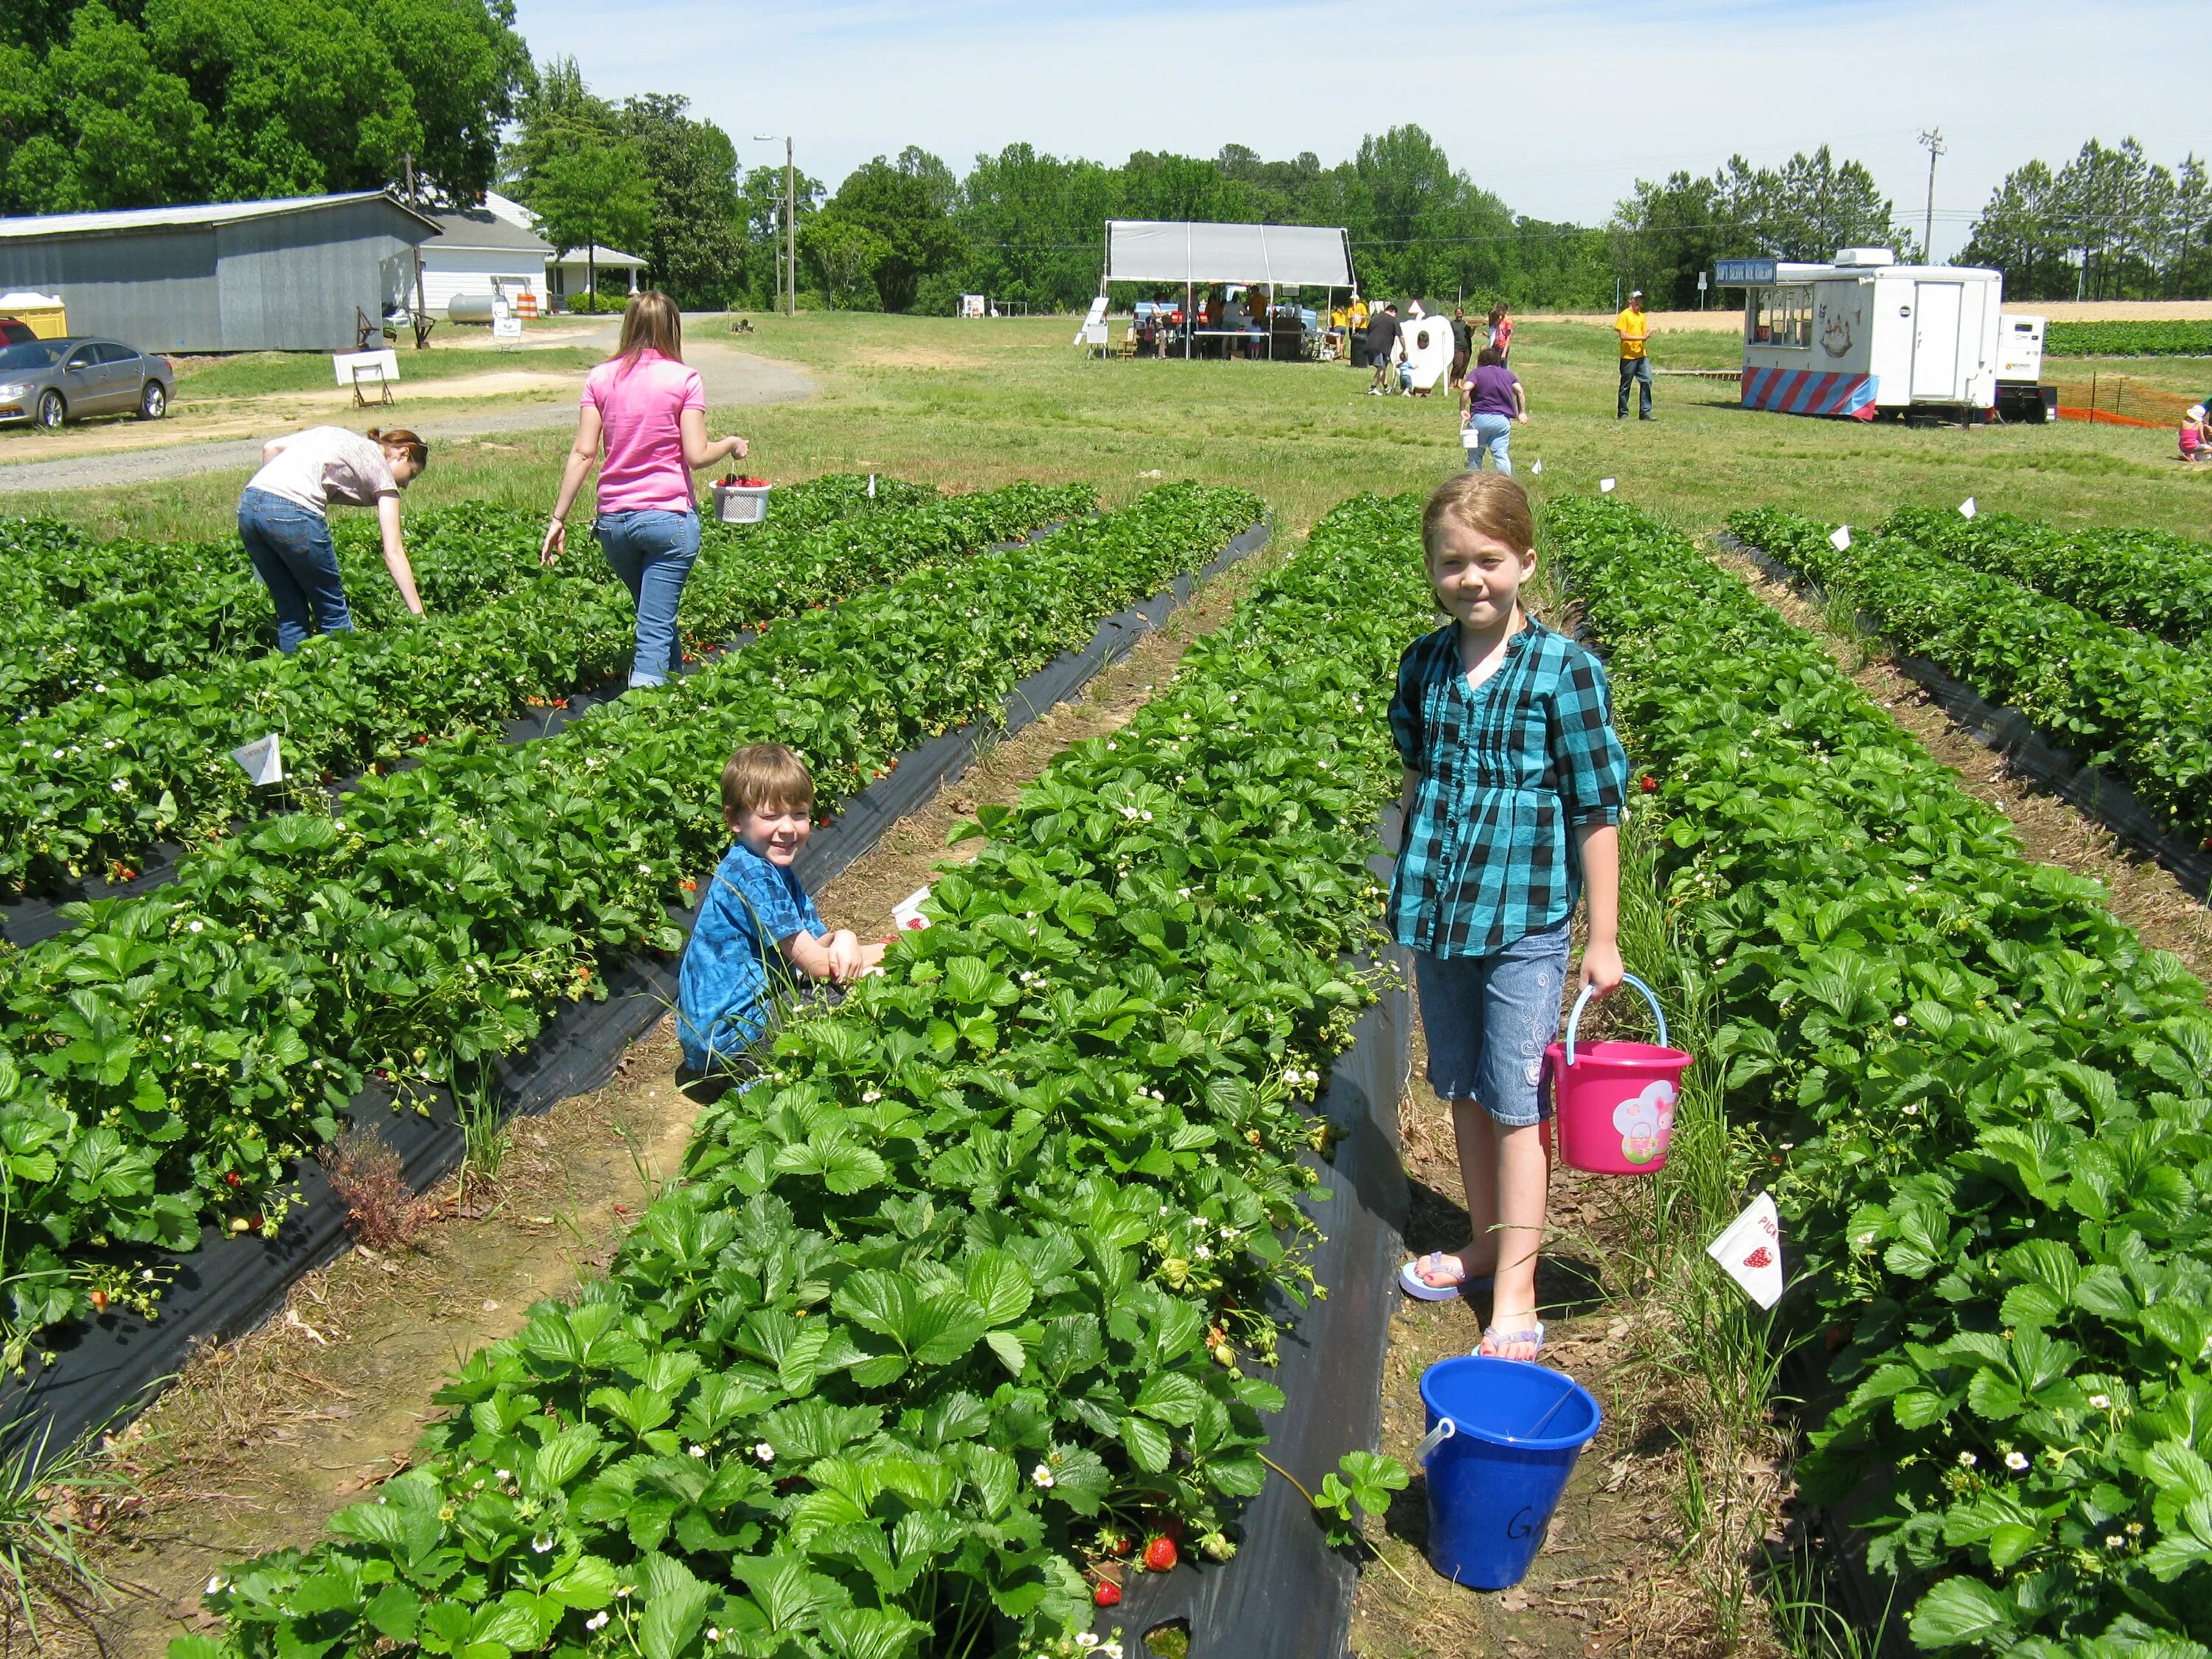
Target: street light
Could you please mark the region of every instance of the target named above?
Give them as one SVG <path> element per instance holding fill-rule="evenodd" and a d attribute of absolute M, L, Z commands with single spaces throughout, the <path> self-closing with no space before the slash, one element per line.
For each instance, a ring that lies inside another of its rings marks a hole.
<path fill-rule="evenodd" d="M 796 317 L 795 215 L 794 175 L 793 159 L 793 138 L 789 136 L 782 136 L 787 149 L 786 187 L 784 201 L 785 247 L 779 263 L 786 276 L 787 314 Z M 759 134 L 755 137 L 755 142 L 773 142 L 779 135 Z"/>

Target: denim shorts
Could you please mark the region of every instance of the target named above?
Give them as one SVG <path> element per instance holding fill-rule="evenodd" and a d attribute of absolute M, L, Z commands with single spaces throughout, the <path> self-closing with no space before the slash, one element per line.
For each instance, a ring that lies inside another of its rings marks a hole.
<path fill-rule="evenodd" d="M 1542 1085 L 1545 1050 L 1559 1030 L 1568 958 L 1569 923 L 1564 921 L 1486 957 L 1446 957 L 1414 954 L 1418 994 L 1427 1047 L 1429 1081 L 1437 1095 L 1446 1100 L 1475 1100 L 1499 1124 L 1513 1128 L 1534 1125 L 1550 1114 Z"/>

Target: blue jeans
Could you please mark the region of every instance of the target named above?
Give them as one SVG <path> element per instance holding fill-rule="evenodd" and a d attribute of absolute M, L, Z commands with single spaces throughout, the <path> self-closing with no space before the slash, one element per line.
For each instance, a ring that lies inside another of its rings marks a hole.
<path fill-rule="evenodd" d="M 313 633 L 349 631 L 354 629 L 325 517 L 264 489 L 249 489 L 242 495 L 238 523 L 249 559 L 270 593 L 276 618 L 278 647 L 286 653 L 295 652 Z"/>
<path fill-rule="evenodd" d="M 1422 1024 L 1427 1042 L 1429 1080 L 1439 1098 L 1477 1101 L 1497 1123 L 1508 1127 L 1528 1127 L 1548 1115 L 1540 1089 L 1545 1051 L 1561 1024 L 1561 996 L 1567 972 L 1569 922 L 1563 921 L 1518 940 L 1492 957 L 1444 958 L 1417 952 L 1413 959 Z"/>
<path fill-rule="evenodd" d="M 695 514 L 641 509 L 600 514 L 593 527 L 608 563 L 631 593 L 636 605 L 635 649 L 629 684 L 632 688 L 657 686 L 680 672 L 683 655 L 677 617 L 683 588 L 701 548 L 702 524 Z"/>
<path fill-rule="evenodd" d="M 1480 470 L 1486 451 L 1494 459 L 1497 470 L 1503 477 L 1513 476 L 1509 450 L 1512 423 L 1510 417 L 1492 413 L 1478 413 L 1472 416 L 1468 428 L 1463 435 L 1467 440 L 1467 470 Z"/>
<path fill-rule="evenodd" d="M 1622 358 L 1620 364 L 1620 374 L 1617 413 L 1617 418 L 1625 418 L 1627 413 L 1632 380 L 1640 386 L 1639 418 L 1650 419 L 1653 414 L 1653 376 L 1648 358 Z"/>

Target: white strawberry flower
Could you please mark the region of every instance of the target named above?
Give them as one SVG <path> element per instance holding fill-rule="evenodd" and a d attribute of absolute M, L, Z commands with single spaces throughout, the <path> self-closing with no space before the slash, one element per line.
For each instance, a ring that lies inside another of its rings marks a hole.
<path fill-rule="evenodd" d="M 1045 1463 L 1040 1462 L 1031 1471 L 1031 1479 L 1034 1484 L 1041 1489 L 1051 1489 L 1055 1484 L 1055 1478 L 1050 1469 Z"/>
<path fill-rule="evenodd" d="M 763 1441 L 757 1443 L 753 1449 L 754 1455 L 763 1464 L 773 1462 L 775 1455 L 775 1450 L 769 1443 Z"/>

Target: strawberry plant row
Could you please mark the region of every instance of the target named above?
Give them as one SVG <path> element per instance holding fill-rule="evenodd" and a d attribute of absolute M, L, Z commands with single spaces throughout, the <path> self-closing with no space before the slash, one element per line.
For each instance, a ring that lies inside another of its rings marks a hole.
<path fill-rule="evenodd" d="M 1985 513 L 1969 520 L 1946 509 L 1906 508 L 1892 516 L 1881 532 L 1977 570 L 2007 578 L 2115 623 L 2187 646 L 2212 632 L 2212 545 L 2169 532 L 2113 526 L 2068 530 L 2008 514 Z"/>
<path fill-rule="evenodd" d="M 1894 645 L 1932 661 L 1992 703 L 2012 707 L 2081 760 L 2123 781 L 2166 829 L 2187 829 L 2192 840 L 2212 827 L 2212 660 L 2149 635 L 2115 625 L 2006 579 L 1966 568 L 1900 536 L 1863 537 L 1840 552 L 1830 542 L 1831 526 L 1769 508 L 1732 514 L 1729 526 L 1741 538 L 1849 600 Z"/>
<path fill-rule="evenodd" d="M 2046 325 L 2045 352 L 2051 356 L 2212 356 L 2212 321 L 2196 320 L 2054 322 Z"/>
<path fill-rule="evenodd" d="M 1711 1058 L 1723 1069 L 1728 1109 L 1758 1154 L 1748 1178 L 1772 1185 L 1796 1258 L 1784 1329 L 1826 1351 L 1841 1395 L 1798 1470 L 1807 1496 L 1826 1504 L 1855 1494 L 1873 1565 L 1902 1581 L 1914 1640 L 1928 1649 L 2101 1659 L 2142 1652 L 2201 1654 L 2212 1636 L 2212 1212 L 2202 1196 L 2212 1182 L 2212 1030 L 2203 984 L 2110 916 L 2096 884 L 2026 860 L 2002 815 L 1968 795 L 1802 634 L 1680 536 L 1618 504 L 1567 500 L 1547 509 L 1553 547 L 1613 669 L 1617 712 L 1664 825 L 1662 884 L 1720 1012 Z"/>
<path fill-rule="evenodd" d="M 593 994 L 604 962 L 682 943 L 664 908 L 713 864 L 725 837 L 713 780 L 738 744 L 775 737 L 805 752 L 829 811 L 922 740 L 994 710 L 1021 676 L 1088 638 L 1100 618 L 1206 562 L 1258 509 L 1245 493 L 1178 486 L 1027 545 L 926 570 L 899 585 L 772 627 L 750 648 L 646 696 L 606 705 L 550 738 L 514 748 L 478 733 L 428 744 L 416 768 L 365 779 L 337 816 L 306 812 L 275 818 L 180 862 L 173 884 L 146 897 L 94 904 L 74 932 L 0 961 L 0 1155 L 8 1212 L 38 1222 L 8 1234 L 0 1268 L 15 1279 L 17 1336 L 89 1307 L 88 1296 L 144 1299 L 129 1272 L 82 1255 L 116 1243 L 190 1247 L 204 1214 L 271 1236 L 283 1216 L 285 1161 L 326 1140 L 368 1069 L 404 1083 L 464 1080 L 533 1037 L 556 1000 Z"/>
<path fill-rule="evenodd" d="M 53 714 L 15 725 L 0 769 L 0 895 L 81 876 L 90 867 L 137 866 L 156 841 L 195 843 L 226 833 L 243 812 L 321 803 L 324 785 L 375 763 L 390 764 L 433 737 L 489 727 L 601 684 L 629 659 L 635 607 L 596 559 L 576 558 L 470 615 L 432 617 L 412 627 L 317 640 L 291 656 L 270 653 L 79 696 Z M 720 641 L 775 616 L 836 601 L 859 589 L 1092 508 L 1091 490 L 1021 485 L 808 529 L 763 532 L 702 563 L 686 593 L 681 623 L 694 638 Z M 261 789 L 230 759 L 230 750 L 273 730 L 282 735 L 288 782 Z"/>
<path fill-rule="evenodd" d="M 1084 1553 L 1172 1565 L 1179 1540 L 1216 1560 L 1234 1553 L 1233 1516 L 1267 1480 L 1259 1414 L 1283 1400 L 1248 1364 L 1273 1358 L 1269 1292 L 1309 1293 L 1297 1200 L 1314 1177 L 1298 1160 L 1320 1127 L 1304 1109 L 1367 994 L 1340 963 L 1376 938 L 1371 824 L 1397 774 L 1382 716 L 1398 650 L 1431 612 L 1413 545 L 1419 502 L 1349 503 L 1212 638 L 1195 645 L 1170 691 L 1112 738 L 1077 744 L 1011 809 L 986 809 L 981 859 L 939 881 L 931 930 L 906 937 L 836 1013 L 794 1023 L 777 1042 L 770 1076 L 703 1115 L 679 1179 L 653 1203 L 607 1278 L 467 1361 L 437 1397 L 454 1410 L 418 1467 L 332 1520 L 333 1540 L 222 1573 L 208 1598 L 229 1630 L 172 1647 L 173 1658 L 418 1646 L 504 1659 L 511 1653 L 790 1656 L 1076 1652 L 1094 1617 Z"/>
<path fill-rule="evenodd" d="M 15 718 L 43 713 L 95 688 L 181 673 L 199 674 L 214 663 L 263 653 L 275 648 L 274 617 L 266 594 L 236 539 L 203 543 L 100 542 L 52 520 L 0 520 L 0 708 Z M 536 580 L 543 516 L 484 503 L 464 503 L 406 514 L 407 544 L 421 596 L 433 617 L 467 612 Z M 411 620 L 384 569 L 374 518 L 356 514 L 334 520 L 334 539 L 356 625 L 368 632 L 404 626 Z M 841 474 L 779 490 L 773 526 L 778 533 L 814 526 L 865 510 L 920 504 L 934 497 L 927 488 L 879 478 L 872 498 L 865 478 Z M 741 544 L 763 532 L 754 527 L 712 526 L 707 550 Z"/>

